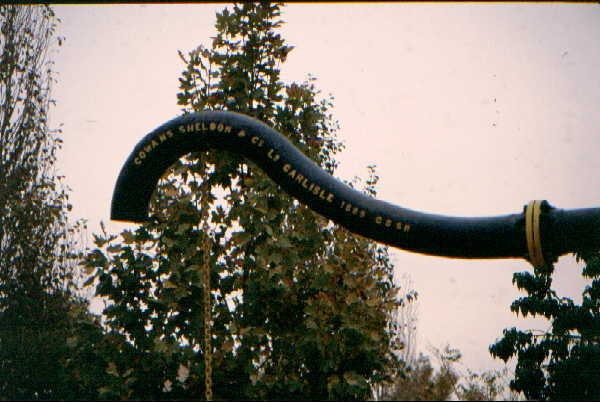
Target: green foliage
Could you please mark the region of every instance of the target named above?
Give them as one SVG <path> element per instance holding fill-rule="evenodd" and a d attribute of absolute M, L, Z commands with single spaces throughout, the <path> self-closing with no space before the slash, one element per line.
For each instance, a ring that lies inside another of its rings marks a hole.
<path fill-rule="evenodd" d="M 459 383 L 456 391 L 459 399 L 467 401 L 484 401 L 507 400 L 518 400 L 522 399 L 519 394 L 509 390 L 508 371 L 506 368 L 502 370 L 492 370 L 483 372 L 479 374 L 468 371 L 468 373 Z"/>
<path fill-rule="evenodd" d="M 102 354 L 107 372 L 117 380 L 99 390 L 103 397 L 154 399 L 200 398 L 204 396 L 203 327 L 201 270 L 205 269 L 202 245 L 208 240 L 211 279 L 213 379 L 215 399 L 366 399 L 371 397 L 371 385 L 388 379 L 399 363 L 390 347 L 392 335 L 386 323 L 390 311 L 399 305 L 398 288 L 393 284 L 391 263 L 386 248 L 356 236 L 331 223 L 283 193 L 263 172 L 225 151 L 194 153 L 178 161 L 161 181 L 151 205 L 152 221 L 119 236 L 97 235 L 95 250 L 89 252 L 84 264 L 96 282 L 96 293 L 110 301 L 104 312 L 111 347 Z M 334 156 L 343 148 L 337 137 L 337 124 L 331 116 L 332 98 L 321 99 L 312 76 L 302 83 L 285 84 L 279 80 L 279 68 L 292 49 L 276 31 L 281 26 L 280 5 L 264 2 L 237 4 L 217 14 L 216 33 L 210 49 L 201 46 L 187 54 L 179 53 L 186 66 L 181 78 L 178 101 L 185 112 L 212 109 L 235 111 L 251 115 L 275 127 L 330 173 L 338 166 Z M 372 168 L 363 191 L 374 196 L 377 177 Z M 207 216 L 210 231 L 203 230 L 201 205 L 210 205 Z"/>
<path fill-rule="evenodd" d="M 600 369 L 600 254 L 587 252 L 578 254 L 577 258 L 586 262 L 582 274 L 593 282 L 584 289 L 581 305 L 577 305 L 570 298 L 560 298 L 551 287 L 553 268 L 535 269 L 533 274 L 528 272 L 516 273 L 513 280 L 519 289 L 526 291 L 528 295 L 517 300 L 511 305 L 511 311 L 525 315 L 541 315 L 551 320 L 551 330 L 537 335 L 531 331 L 521 331 L 514 328 L 504 330 L 504 336 L 490 347 L 491 354 L 506 361 L 515 355 L 518 359 L 514 379 L 511 383 L 511 389 L 524 393 L 527 398 L 534 399 L 554 400 L 558 399 L 591 400 L 600 400 L 600 387 L 598 383 Z"/>
<path fill-rule="evenodd" d="M 460 362 L 461 356 L 459 351 L 446 346 L 443 350 L 433 349 L 433 356 L 438 367 L 434 367 L 429 357 L 422 354 L 396 376 L 390 386 L 385 387 L 379 399 L 386 400 L 460 400 L 471 401 L 516 400 L 518 396 L 507 391 L 506 371 L 487 371 L 480 374 L 474 373 L 469 370 L 464 375 L 457 366 Z"/>
<path fill-rule="evenodd" d="M 15 308 L 5 310 L 0 316 L 0 360 L 2 364 L 0 371 L 1 399 L 19 400 L 48 399 L 86 399 L 95 398 L 99 384 L 103 383 L 103 373 L 97 369 L 94 350 L 103 335 L 98 321 L 89 315 L 86 302 L 77 300 L 59 293 L 42 293 L 43 298 L 35 301 L 45 306 L 31 311 L 24 311 L 18 307 L 24 304 L 21 299 L 15 299 Z"/>
<path fill-rule="evenodd" d="M 387 389 L 383 396 L 386 400 L 447 400 L 453 392 L 458 381 L 459 376 L 451 365 L 459 360 L 461 356 L 458 350 L 447 347 L 441 352 L 435 349 L 435 357 L 437 357 L 440 363 L 440 368 L 436 371 L 432 365 L 428 357 L 421 355 L 407 368 L 405 372 L 400 372 L 396 377 L 391 387 Z"/>
<path fill-rule="evenodd" d="M 57 253 L 55 249 L 64 245 L 64 233 L 55 231 L 55 225 L 64 225 L 67 196 L 57 185 L 57 178 L 51 172 L 60 141 L 46 125 L 52 75 L 49 63 L 45 56 L 51 44 L 56 23 L 51 9 L 46 7 L 1 6 L 0 11 L 0 143 L 0 292 L 5 309 L 8 296 L 11 292 L 18 292 L 27 282 L 39 284 L 41 288 L 59 286 L 64 278 L 53 273 L 55 266 L 65 261 L 55 261 L 56 257 L 62 258 L 67 253 Z"/>
<path fill-rule="evenodd" d="M 102 334 L 87 313 L 87 304 L 75 295 L 77 272 L 76 236 L 81 227 L 68 225 L 67 213 L 71 208 L 60 178 L 54 172 L 56 154 L 61 142 L 57 132 L 48 128 L 47 117 L 52 100 L 50 96 L 54 75 L 50 53 L 61 39 L 54 36 L 58 21 L 49 6 L 28 6 L 0 5 L 0 399 L 40 399 L 85 398 L 95 395 L 95 386 L 87 387 L 77 381 L 79 362 L 71 359 L 86 351 L 77 345 L 80 334 L 96 327 L 96 335 Z"/>

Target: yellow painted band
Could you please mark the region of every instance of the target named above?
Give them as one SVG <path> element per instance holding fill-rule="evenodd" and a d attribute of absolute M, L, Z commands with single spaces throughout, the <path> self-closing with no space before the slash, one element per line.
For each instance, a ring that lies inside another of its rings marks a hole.
<path fill-rule="evenodd" d="M 542 201 L 538 200 L 533 200 L 527 205 L 525 213 L 525 227 L 529 261 L 536 268 L 542 267 L 545 263 L 542 250 L 540 228 L 541 205 Z"/>

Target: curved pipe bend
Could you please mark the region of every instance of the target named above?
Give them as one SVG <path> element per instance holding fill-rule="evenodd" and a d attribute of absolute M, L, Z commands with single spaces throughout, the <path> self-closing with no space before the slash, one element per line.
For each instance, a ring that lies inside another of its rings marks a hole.
<path fill-rule="evenodd" d="M 600 209 L 567 211 L 554 209 L 546 202 L 531 202 L 522 213 L 491 217 L 452 217 L 424 213 L 404 208 L 373 198 L 351 188 L 329 174 L 302 153 L 284 136 L 260 121 L 238 113 L 219 111 L 207 111 L 188 114 L 172 119 L 145 136 L 137 145 L 122 168 L 115 187 L 111 209 L 111 219 L 138 222 L 146 221 L 150 198 L 159 179 L 170 165 L 179 158 L 191 152 L 217 148 L 236 152 L 252 160 L 284 190 L 317 212 L 355 233 L 394 247 L 425 254 L 458 258 L 525 258 L 537 266 L 553 260 L 560 254 L 575 251 L 581 230 L 595 230 L 592 240 L 594 248 L 600 244 L 600 233 L 597 229 L 600 222 Z M 556 225 L 566 226 L 566 230 L 554 235 Z"/>

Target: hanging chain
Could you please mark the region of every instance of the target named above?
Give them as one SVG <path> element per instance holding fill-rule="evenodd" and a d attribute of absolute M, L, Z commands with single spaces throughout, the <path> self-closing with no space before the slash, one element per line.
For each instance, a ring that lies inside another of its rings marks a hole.
<path fill-rule="evenodd" d="M 201 206 L 203 238 L 201 247 L 203 258 L 202 275 L 203 297 L 204 343 L 204 362 L 205 368 L 204 372 L 205 380 L 205 399 L 211 402 L 213 398 L 212 367 L 212 305 L 211 301 L 210 266 L 210 244 L 208 218 L 207 214 L 209 206 L 208 203 L 207 191 L 203 191 Z"/>
<path fill-rule="evenodd" d="M 212 400 L 212 346 L 211 342 L 212 334 L 212 319 L 210 275 L 210 262 L 208 254 L 209 246 L 208 236 L 206 236 L 203 242 L 204 265 L 202 270 L 203 294 L 204 337 L 204 353 L 205 375 L 205 398 L 208 402 Z M 205 223 L 205 230 L 209 229 L 206 224 Z"/>

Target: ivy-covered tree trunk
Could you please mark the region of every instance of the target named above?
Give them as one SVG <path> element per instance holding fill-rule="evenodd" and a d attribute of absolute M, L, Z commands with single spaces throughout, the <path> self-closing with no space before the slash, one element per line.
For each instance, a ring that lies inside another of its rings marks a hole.
<path fill-rule="evenodd" d="M 86 265 L 98 280 L 97 294 L 108 298 L 112 304 L 105 310 L 107 330 L 114 340 L 109 369 L 117 381 L 101 390 L 104 396 L 142 398 L 204 398 L 204 353 L 212 353 L 215 399 L 370 399 L 372 384 L 387 379 L 399 363 L 390 346 L 392 338 L 387 322 L 388 313 L 400 304 L 399 290 L 392 281 L 392 268 L 386 248 L 346 232 L 288 196 L 259 169 L 224 150 L 191 154 L 177 162 L 162 180 L 151 205 L 152 221 L 118 237 L 105 234 L 97 237 L 98 248 L 88 255 Z M 338 166 L 334 156 L 343 148 L 337 137 L 338 126 L 331 116 L 332 99 L 322 99 L 311 76 L 304 82 L 285 84 L 279 79 L 280 67 L 292 49 L 277 32 L 281 24 L 280 5 L 264 2 L 237 4 L 217 14 L 217 33 L 209 50 L 201 46 L 187 54 L 179 53 L 186 66 L 180 81 L 179 103 L 185 112 L 207 110 L 229 110 L 251 115 L 275 127 L 330 173 Z M 205 350 L 203 339 L 202 288 L 201 273 L 205 266 L 202 244 L 208 240 L 212 307 L 212 349 Z M 364 190 L 374 196 L 377 177 L 372 171 Z M 210 214 L 206 214 L 210 231 L 204 231 L 200 205 L 210 205 Z"/>

